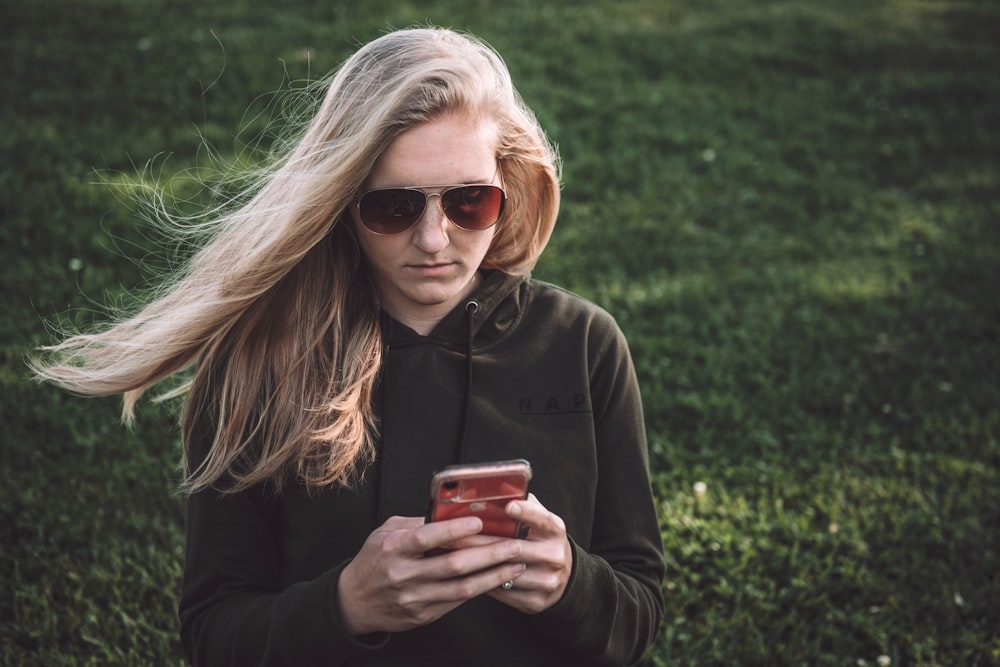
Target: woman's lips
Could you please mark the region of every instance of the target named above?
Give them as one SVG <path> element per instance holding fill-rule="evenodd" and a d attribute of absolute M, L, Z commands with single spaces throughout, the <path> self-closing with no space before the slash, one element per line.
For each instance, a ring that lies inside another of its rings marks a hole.
<path fill-rule="evenodd" d="M 425 264 L 409 265 L 410 269 L 420 275 L 426 277 L 438 277 L 446 274 L 450 272 L 454 266 L 454 263 L 435 263 L 433 264 Z"/>

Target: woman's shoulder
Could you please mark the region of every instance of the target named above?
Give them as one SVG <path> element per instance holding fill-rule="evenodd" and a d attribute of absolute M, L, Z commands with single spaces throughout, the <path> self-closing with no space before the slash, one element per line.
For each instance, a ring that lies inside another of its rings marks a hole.
<path fill-rule="evenodd" d="M 540 321 L 544 327 L 553 327 L 566 326 L 571 328 L 584 327 L 589 330 L 597 330 L 609 335 L 621 335 L 615 317 L 604 308 L 585 297 L 558 285 L 535 279 L 525 282 L 524 289 L 530 293 L 527 300 L 526 314 L 531 320 Z"/>
<path fill-rule="evenodd" d="M 531 305 L 543 305 L 566 313 L 584 317 L 591 317 L 614 321 L 614 317 L 605 309 L 587 298 L 559 285 L 536 279 L 532 279 L 526 282 L 526 288 L 531 291 Z"/>

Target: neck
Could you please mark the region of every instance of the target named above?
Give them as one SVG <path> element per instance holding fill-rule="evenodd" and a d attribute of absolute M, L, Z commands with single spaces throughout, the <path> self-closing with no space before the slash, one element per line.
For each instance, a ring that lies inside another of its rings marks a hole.
<path fill-rule="evenodd" d="M 452 309 L 475 291 L 483 280 L 481 273 L 477 271 L 461 293 L 453 300 L 444 303 L 428 305 L 418 309 L 397 309 L 387 303 L 383 304 L 384 309 L 395 319 L 413 330 L 421 336 L 427 336 Z"/>

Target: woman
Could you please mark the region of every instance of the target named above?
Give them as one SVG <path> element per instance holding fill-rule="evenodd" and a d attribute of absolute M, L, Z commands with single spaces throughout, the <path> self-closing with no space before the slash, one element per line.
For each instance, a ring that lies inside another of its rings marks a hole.
<path fill-rule="evenodd" d="M 35 368 L 42 377 L 88 394 L 124 393 L 126 419 L 140 394 L 158 381 L 193 365 L 184 414 L 187 538 L 180 620 L 185 653 L 192 663 L 209 665 L 624 664 L 636 661 L 654 639 L 662 614 L 663 555 L 649 482 L 640 396 L 626 342 L 611 317 L 591 303 L 527 277 L 553 230 L 559 203 L 556 157 L 536 121 L 517 96 L 501 58 L 478 40 L 442 29 L 413 29 L 388 34 L 363 47 L 335 73 L 320 109 L 290 153 L 237 210 L 220 218 L 191 265 L 138 314 L 93 335 L 75 336 L 50 349 L 55 360 Z M 528 458 L 535 472 L 529 499 L 509 502 L 505 511 L 529 529 L 525 539 L 486 538 L 479 518 L 424 522 L 430 475 L 449 463 Z"/>

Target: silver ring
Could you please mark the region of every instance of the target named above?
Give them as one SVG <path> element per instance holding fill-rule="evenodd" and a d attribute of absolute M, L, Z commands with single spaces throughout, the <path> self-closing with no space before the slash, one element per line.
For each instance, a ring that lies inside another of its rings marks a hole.
<path fill-rule="evenodd" d="M 502 590 L 511 590 L 513 587 L 513 580 L 508 580 L 501 585 Z"/>

